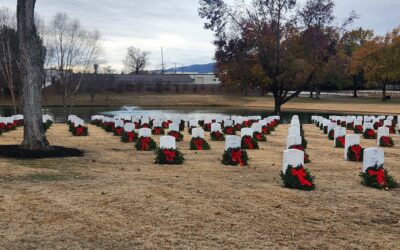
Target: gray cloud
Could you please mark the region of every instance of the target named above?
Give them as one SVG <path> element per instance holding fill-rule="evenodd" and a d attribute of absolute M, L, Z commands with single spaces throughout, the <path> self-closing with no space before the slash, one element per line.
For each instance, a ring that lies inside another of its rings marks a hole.
<path fill-rule="evenodd" d="M 214 48 L 212 44 L 212 33 L 203 29 L 203 21 L 197 16 L 198 0 L 96 0 L 37 0 L 37 12 L 48 21 L 57 12 L 67 12 L 70 16 L 80 19 L 84 26 L 91 29 L 97 29 L 102 32 L 107 62 L 114 67 L 120 69 L 127 46 L 133 45 L 152 52 L 151 59 L 151 68 L 159 68 L 161 63 L 160 48 L 164 47 L 166 65 L 172 67 L 176 61 L 179 65 L 183 64 L 206 63 L 213 61 Z M 400 7 L 400 0 L 336 0 L 336 14 L 339 19 L 344 19 L 353 9 L 360 15 L 360 19 L 355 22 L 354 27 L 362 27 L 372 29 L 378 34 L 383 34 L 400 24 L 398 11 Z M 15 9 L 16 0 L 2 0 L 0 5 Z"/>

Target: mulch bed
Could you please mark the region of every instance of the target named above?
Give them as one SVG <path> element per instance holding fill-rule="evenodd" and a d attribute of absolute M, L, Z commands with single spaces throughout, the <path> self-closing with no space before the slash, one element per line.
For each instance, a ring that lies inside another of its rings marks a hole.
<path fill-rule="evenodd" d="M 69 148 L 58 146 L 52 146 L 53 150 L 48 151 L 26 150 L 21 147 L 21 145 L 2 145 L 0 148 L 0 157 L 15 159 L 33 159 L 54 158 L 77 157 L 84 157 L 84 151 L 74 148 Z"/>

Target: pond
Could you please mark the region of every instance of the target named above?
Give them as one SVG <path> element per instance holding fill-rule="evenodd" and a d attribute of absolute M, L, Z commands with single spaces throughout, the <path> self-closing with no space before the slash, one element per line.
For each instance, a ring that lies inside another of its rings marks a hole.
<path fill-rule="evenodd" d="M 158 107 L 150 108 L 112 106 L 113 107 L 74 107 L 74 114 L 88 122 L 92 115 L 111 115 L 109 116 L 126 114 L 131 115 L 154 114 L 158 113 L 169 114 L 195 114 L 200 116 L 212 114 L 213 115 L 219 114 L 224 115 L 238 115 L 247 116 L 258 115 L 265 117 L 274 114 L 271 110 L 237 108 L 209 107 L 190 107 L 186 108 L 180 107 L 166 107 L 168 108 Z M 282 112 L 281 117 L 282 123 L 289 123 L 293 115 L 299 115 L 300 121 L 305 124 L 311 123 L 311 116 L 316 115 L 321 115 L 325 116 L 334 115 L 338 115 L 338 113 L 299 112 Z M 44 114 L 48 114 L 53 116 L 56 122 L 65 122 L 65 118 L 63 115 L 63 107 L 47 107 L 43 109 Z M 8 116 L 12 115 L 12 108 L 2 107 L 0 110 L 0 116 Z"/>

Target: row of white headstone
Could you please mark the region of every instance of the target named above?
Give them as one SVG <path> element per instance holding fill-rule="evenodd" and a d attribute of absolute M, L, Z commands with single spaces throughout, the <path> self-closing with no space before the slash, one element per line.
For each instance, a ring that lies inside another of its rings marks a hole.
<path fill-rule="evenodd" d="M 301 166 L 299 165 L 304 166 L 304 159 L 305 159 L 304 155 L 304 151 L 299 150 L 295 149 L 288 149 L 292 146 L 297 145 L 302 145 L 301 128 L 301 124 L 298 116 L 294 115 L 291 120 L 288 131 L 287 141 L 287 145 L 286 149 L 283 154 L 283 166 L 282 170 L 284 174 L 285 173 L 288 167 L 291 166 L 296 167 Z"/>
<path fill-rule="evenodd" d="M 24 120 L 24 116 L 22 115 L 12 115 L 14 116 L 6 117 L 0 117 L 0 124 L 4 124 L 5 125 L 10 124 L 14 124 L 14 121 L 20 121 Z"/>
<path fill-rule="evenodd" d="M 360 135 L 352 134 L 346 135 L 346 128 L 337 125 L 334 119 L 341 121 L 336 117 L 330 117 L 330 119 L 325 119 L 319 116 L 311 118 L 314 122 L 316 121 L 321 122 L 325 125 L 328 125 L 328 132 L 333 129 L 334 131 L 335 142 L 339 136 L 345 136 L 344 159 L 348 161 L 348 155 L 347 157 L 348 150 L 351 146 L 360 144 Z M 380 148 L 376 147 L 372 147 L 364 149 L 363 158 L 363 172 L 365 172 L 368 168 L 376 166 L 380 166 L 384 164 L 384 150 Z M 379 146 L 379 141 L 382 136 L 389 136 L 389 127 L 380 127 L 378 130 L 378 144 Z M 375 117 L 367 116 L 363 119 L 369 121 L 374 121 Z M 380 116 L 375 118 L 381 120 L 387 117 Z M 387 121 L 392 121 L 394 118 L 389 116 Z M 350 120 L 351 123 L 355 120 Z M 386 125 L 391 124 L 387 122 Z M 347 122 L 350 121 L 346 119 Z M 362 116 L 359 120 L 361 120 Z"/>

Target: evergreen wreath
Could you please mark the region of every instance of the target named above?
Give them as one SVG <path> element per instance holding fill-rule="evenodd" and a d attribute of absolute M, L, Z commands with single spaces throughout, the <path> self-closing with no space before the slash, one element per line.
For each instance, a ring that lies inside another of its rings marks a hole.
<path fill-rule="evenodd" d="M 74 136 L 88 136 L 88 128 L 84 126 L 80 126 L 80 124 L 78 127 L 74 127 L 73 126 L 72 131 L 71 131 Z"/>
<path fill-rule="evenodd" d="M 165 131 L 163 127 L 154 127 L 152 130 L 152 134 L 155 135 L 164 135 L 165 133 Z"/>
<path fill-rule="evenodd" d="M 190 144 L 190 149 L 193 150 L 201 150 L 199 151 L 206 150 L 210 150 L 210 146 L 206 140 L 204 138 L 196 137 L 197 138 L 192 138 Z"/>
<path fill-rule="evenodd" d="M 210 137 L 211 135 L 211 140 L 214 141 L 225 141 L 225 137 L 224 134 L 219 131 L 213 131 L 215 132 L 211 132 Z"/>
<path fill-rule="evenodd" d="M 128 132 L 124 131 L 122 135 L 121 140 L 124 143 L 131 143 L 136 141 L 138 137 L 138 134 L 133 131 L 132 132 Z"/>
<path fill-rule="evenodd" d="M 124 132 L 124 128 L 120 127 L 115 127 L 113 132 L 114 136 L 122 136 L 123 132 Z"/>
<path fill-rule="evenodd" d="M 156 154 L 156 156 L 155 163 L 161 165 L 182 165 L 185 160 L 182 153 L 177 149 L 165 149 L 157 148 L 155 152 Z"/>
<path fill-rule="evenodd" d="M 345 146 L 345 136 L 340 136 L 336 138 L 335 145 L 336 148 L 344 148 Z"/>
<path fill-rule="evenodd" d="M 170 131 L 169 130 L 168 135 L 171 136 L 175 137 L 176 141 L 179 142 L 183 141 L 184 135 L 177 131 Z"/>
<path fill-rule="evenodd" d="M 381 166 L 376 165 L 373 167 L 368 168 L 365 172 L 360 173 L 360 177 L 362 178 L 362 182 L 361 183 L 366 186 L 378 189 L 388 188 L 393 189 L 391 188 L 396 188 L 399 186 L 398 184 L 393 177 L 389 175 L 387 170 L 385 170 L 382 164 Z"/>
<path fill-rule="evenodd" d="M 226 126 L 228 127 L 224 127 L 223 132 L 225 135 L 236 135 L 236 131 L 235 128 L 231 126 Z"/>
<path fill-rule="evenodd" d="M 394 142 L 392 138 L 389 136 L 382 136 L 379 141 L 380 148 L 381 147 L 392 147 L 394 146 Z"/>
<path fill-rule="evenodd" d="M 242 149 L 248 149 L 252 150 L 255 149 L 259 149 L 259 147 L 258 143 L 256 139 L 250 136 L 243 136 L 241 139 L 241 145 Z"/>
<path fill-rule="evenodd" d="M 246 150 L 243 150 L 239 148 L 231 148 L 227 150 L 226 149 L 223 155 L 222 163 L 225 165 L 234 166 L 240 165 L 241 166 L 247 166 L 248 164 L 248 159 L 249 161 L 248 155 Z"/>
<path fill-rule="evenodd" d="M 376 132 L 372 129 L 366 129 L 363 134 L 364 139 L 376 139 L 377 137 L 377 136 Z"/>
<path fill-rule="evenodd" d="M 354 122 L 350 122 L 352 123 L 347 123 L 347 127 L 346 125 L 347 130 L 353 130 L 354 128 Z"/>
<path fill-rule="evenodd" d="M 361 125 L 357 125 L 355 126 L 354 127 L 354 133 L 357 134 L 363 134 L 363 126 Z"/>
<path fill-rule="evenodd" d="M 349 147 L 347 151 L 347 156 L 349 161 L 361 162 L 363 161 L 363 157 L 364 149 L 358 144 L 357 144 Z"/>
<path fill-rule="evenodd" d="M 333 129 L 329 131 L 328 135 L 328 139 L 330 140 L 334 140 L 334 130 Z"/>
<path fill-rule="evenodd" d="M 314 181 L 315 177 L 311 176 L 309 170 L 300 165 L 295 168 L 293 166 L 289 165 L 285 173 L 284 174 L 282 170 L 280 174 L 282 180 L 285 187 L 292 189 L 296 189 L 301 190 L 310 191 L 315 189 L 315 186 Z"/>
<path fill-rule="evenodd" d="M 267 141 L 267 140 L 266 136 L 262 133 L 256 132 L 253 133 L 253 138 L 257 140 L 259 142 L 263 142 Z"/>
<path fill-rule="evenodd" d="M 135 145 L 135 148 L 139 151 L 152 151 L 156 149 L 157 147 L 156 142 L 150 137 L 140 137 L 137 141 Z"/>

